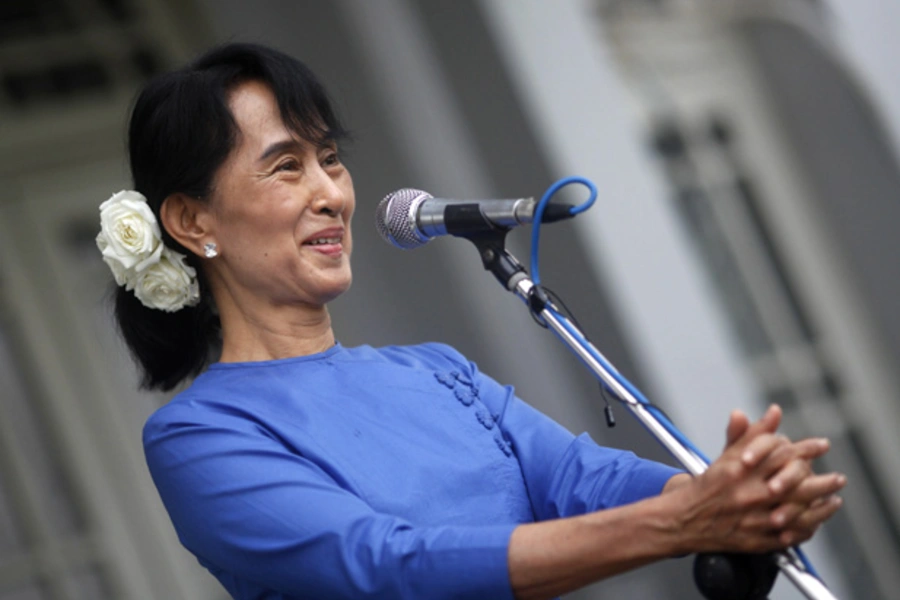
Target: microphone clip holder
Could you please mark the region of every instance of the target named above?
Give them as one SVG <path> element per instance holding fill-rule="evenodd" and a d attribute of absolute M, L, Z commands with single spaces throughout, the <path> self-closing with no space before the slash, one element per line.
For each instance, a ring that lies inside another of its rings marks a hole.
<path fill-rule="evenodd" d="M 484 268 L 492 273 L 504 288 L 516 295 L 525 303 L 538 323 L 549 329 L 575 354 L 611 395 L 625 405 L 639 421 L 687 471 L 696 476 L 707 470 L 708 462 L 667 428 L 654 411 L 650 410 L 623 384 L 617 371 L 602 354 L 571 321 L 561 314 L 539 285 L 535 285 L 522 265 L 505 249 L 505 240 L 509 229 L 497 227 L 485 220 L 484 230 L 456 235 L 472 242 L 479 251 Z M 761 556 L 745 555 L 699 554 L 695 563 L 695 579 L 701 591 L 710 600 L 755 600 L 764 598 L 774 582 L 776 566 L 808 600 L 838 600 L 827 587 L 806 568 L 796 551 L 790 549 Z M 740 571 L 742 561 L 751 565 L 750 570 Z M 729 557 L 739 557 L 733 562 Z"/>
<path fill-rule="evenodd" d="M 510 229 L 493 225 L 479 212 L 480 217 L 483 221 L 483 228 L 477 231 L 468 231 L 464 233 L 453 233 L 452 235 L 466 239 L 473 243 L 477 248 L 485 270 L 491 272 L 502 286 L 511 291 L 515 283 L 522 277 L 527 275 L 525 269 L 517 259 L 505 249 L 506 237 Z"/>

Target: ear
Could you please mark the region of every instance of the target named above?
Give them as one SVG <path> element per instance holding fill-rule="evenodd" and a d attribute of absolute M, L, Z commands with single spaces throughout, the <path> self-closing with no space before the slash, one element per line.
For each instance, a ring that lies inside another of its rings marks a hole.
<path fill-rule="evenodd" d="M 211 228 L 212 222 L 207 204 L 202 201 L 182 193 L 176 193 L 167 197 L 163 202 L 160 209 L 161 224 L 170 235 L 183 246 L 198 256 L 203 256 L 203 247 L 206 242 L 213 241 L 214 236 Z"/>

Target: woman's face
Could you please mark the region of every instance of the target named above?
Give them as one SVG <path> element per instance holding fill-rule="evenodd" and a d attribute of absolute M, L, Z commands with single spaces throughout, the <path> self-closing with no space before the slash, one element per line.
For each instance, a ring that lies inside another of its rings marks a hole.
<path fill-rule="evenodd" d="M 278 306 L 292 304 L 323 305 L 348 289 L 351 282 L 350 255 L 352 246 L 350 224 L 355 205 L 354 191 L 350 173 L 340 161 L 335 144 L 324 139 L 318 146 L 305 141 L 287 129 L 281 118 L 275 97 L 264 83 L 247 81 L 231 92 L 229 104 L 239 129 L 236 146 L 216 175 L 210 204 L 214 235 L 220 254 L 212 265 L 231 295 Z"/>

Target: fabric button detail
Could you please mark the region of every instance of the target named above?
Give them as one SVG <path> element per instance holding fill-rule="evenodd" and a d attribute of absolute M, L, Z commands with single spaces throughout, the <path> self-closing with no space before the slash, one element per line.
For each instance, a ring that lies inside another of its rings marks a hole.
<path fill-rule="evenodd" d="M 458 371 L 434 372 L 434 377 L 440 384 L 453 391 L 455 398 L 465 407 L 475 407 L 475 419 L 488 431 L 493 431 L 492 437 L 496 445 L 505 456 L 510 457 L 513 453 L 511 444 L 496 424 L 499 420 L 499 415 L 491 413 L 487 407 L 480 403 L 475 404 L 479 398 L 478 387 L 462 373 Z"/>
<path fill-rule="evenodd" d="M 458 386 L 454 389 L 454 393 L 457 399 L 465 406 L 470 406 L 475 402 L 476 396 L 474 392 L 469 388 L 465 386 Z"/>
<path fill-rule="evenodd" d="M 506 438 L 501 433 L 499 429 L 495 429 L 493 437 L 495 442 L 500 450 L 508 457 L 512 455 L 512 450 L 510 445 Z"/>
<path fill-rule="evenodd" d="M 494 427 L 495 421 L 486 408 L 482 407 L 476 410 L 476 417 L 481 424 L 487 429 L 490 430 Z"/>
<path fill-rule="evenodd" d="M 435 372 L 434 375 L 437 381 L 449 389 L 453 389 L 455 386 L 457 381 L 452 372 Z"/>

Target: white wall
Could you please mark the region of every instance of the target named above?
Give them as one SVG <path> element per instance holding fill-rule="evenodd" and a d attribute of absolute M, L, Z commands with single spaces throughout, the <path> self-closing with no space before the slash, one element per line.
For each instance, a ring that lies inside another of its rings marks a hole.
<path fill-rule="evenodd" d="M 897 155 L 900 156 L 900 59 L 900 35 L 900 3 L 895 0 L 828 0 L 834 19 L 834 28 L 851 68 L 857 72 L 861 84 L 868 90 L 873 102 L 880 111 L 887 129 L 892 137 Z"/>

